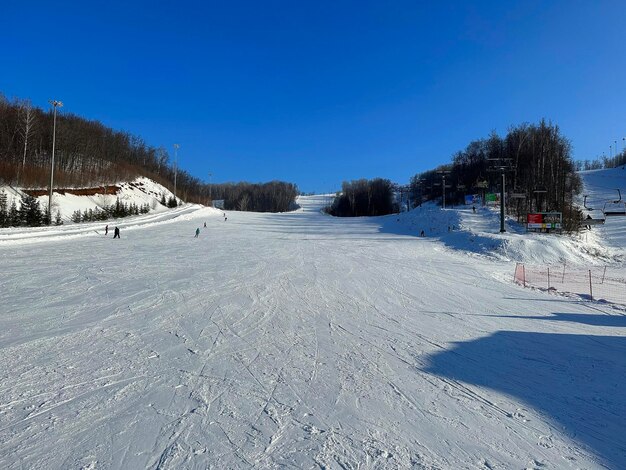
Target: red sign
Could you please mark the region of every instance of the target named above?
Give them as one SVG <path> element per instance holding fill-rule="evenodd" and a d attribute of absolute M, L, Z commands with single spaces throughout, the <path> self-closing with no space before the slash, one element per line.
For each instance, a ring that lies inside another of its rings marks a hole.
<path fill-rule="evenodd" d="M 543 214 L 539 213 L 540 214 L 533 214 L 529 213 L 528 215 L 527 213 L 527 223 L 534 223 L 541 224 L 543 221 Z"/>

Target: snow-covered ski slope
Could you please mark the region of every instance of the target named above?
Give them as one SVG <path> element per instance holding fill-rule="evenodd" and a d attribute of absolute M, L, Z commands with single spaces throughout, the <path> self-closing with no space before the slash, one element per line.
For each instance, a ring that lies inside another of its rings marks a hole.
<path fill-rule="evenodd" d="M 118 241 L 103 235 L 100 223 L 81 235 L 40 237 L 39 244 L 25 238 L 0 236 L 0 468 L 366 468 L 483 469 L 626 468 L 626 442 L 623 437 L 626 414 L 626 315 L 619 308 L 526 289 L 511 283 L 514 261 L 520 258 L 584 263 L 594 259 L 585 242 L 601 252 L 603 259 L 617 260 L 623 247 L 603 248 L 602 238 L 527 236 L 512 222 L 501 236 L 496 213 L 455 208 L 444 211 L 427 205 L 410 213 L 379 218 L 335 219 L 319 213 L 324 197 L 300 198 L 301 210 L 286 214 L 229 213 L 227 222 L 219 211 L 195 206 L 183 208 L 165 223 L 128 219 Z"/>
<path fill-rule="evenodd" d="M 584 194 L 588 194 L 587 206 L 593 210 L 584 212 L 595 218 L 603 217 L 602 211 L 605 207 L 614 210 L 619 206 L 624 204 L 626 197 L 626 170 L 623 166 L 613 169 L 597 170 L 582 172 L 584 187 Z M 594 226 L 595 231 L 600 235 L 600 240 L 603 245 L 623 251 L 626 246 L 626 216 L 608 216 L 604 225 Z M 620 191 L 622 198 L 621 204 L 617 204 L 613 201 L 619 200 Z"/>

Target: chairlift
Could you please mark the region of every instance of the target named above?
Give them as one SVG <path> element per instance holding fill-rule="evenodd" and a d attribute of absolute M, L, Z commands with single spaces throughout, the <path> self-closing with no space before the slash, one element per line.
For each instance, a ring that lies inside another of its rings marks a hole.
<path fill-rule="evenodd" d="M 584 197 L 583 204 L 584 208 L 588 211 L 592 211 L 595 210 L 591 207 L 588 207 L 586 203 L 587 197 L 590 196 L 586 194 L 582 196 Z"/>
<path fill-rule="evenodd" d="M 618 192 L 618 196 L 619 196 L 618 200 L 613 201 L 613 203 L 617 203 L 616 204 L 621 202 L 622 201 L 621 192 L 619 188 L 616 188 L 616 189 Z"/>
<path fill-rule="evenodd" d="M 626 202 L 611 201 L 605 203 L 603 210 L 604 216 L 626 216 Z"/>
<path fill-rule="evenodd" d="M 622 201 L 621 195 L 621 191 L 617 188 L 619 199 L 611 201 L 607 201 L 604 205 L 603 210 L 602 210 L 605 216 L 626 216 L 626 202 Z"/>

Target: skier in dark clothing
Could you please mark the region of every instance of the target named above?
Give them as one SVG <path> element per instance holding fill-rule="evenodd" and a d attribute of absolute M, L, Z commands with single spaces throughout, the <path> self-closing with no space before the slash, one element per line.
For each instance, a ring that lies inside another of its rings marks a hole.
<path fill-rule="evenodd" d="M 197 228 L 195 233 L 195 237 L 193 238 L 198 238 L 200 233 L 200 228 Z"/>
<path fill-rule="evenodd" d="M 120 231 L 118 227 L 115 227 L 114 232 L 114 237 L 112 238 L 120 238 Z"/>
<path fill-rule="evenodd" d="M 108 235 L 108 225 L 106 225 L 105 230 L 105 236 Z"/>

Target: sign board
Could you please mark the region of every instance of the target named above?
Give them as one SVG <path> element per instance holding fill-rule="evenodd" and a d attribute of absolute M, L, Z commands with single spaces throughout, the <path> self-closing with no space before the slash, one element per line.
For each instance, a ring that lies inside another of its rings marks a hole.
<path fill-rule="evenodd" d="M 485 196 L 486 205 L 490 206 L 497 205 L 499 204 L 500 200 L 500 195 L 497 193 L 487 193 Z"/>
<path fill-rule="evenodd" d="M 539 231 L 543 232 L 560 231 L 562 228 L 562 213 L 558 212 L 542 212 L 538 213 L 531 213 L 527 214 L 527 231 Z"/>
<path fill-rule="evenodd" d="M 481 199 L 479 195 L 466 195 L 465 198 L 465 204 L 468 205 L 472 205 L 479 204 L 481 203 Z"/>

